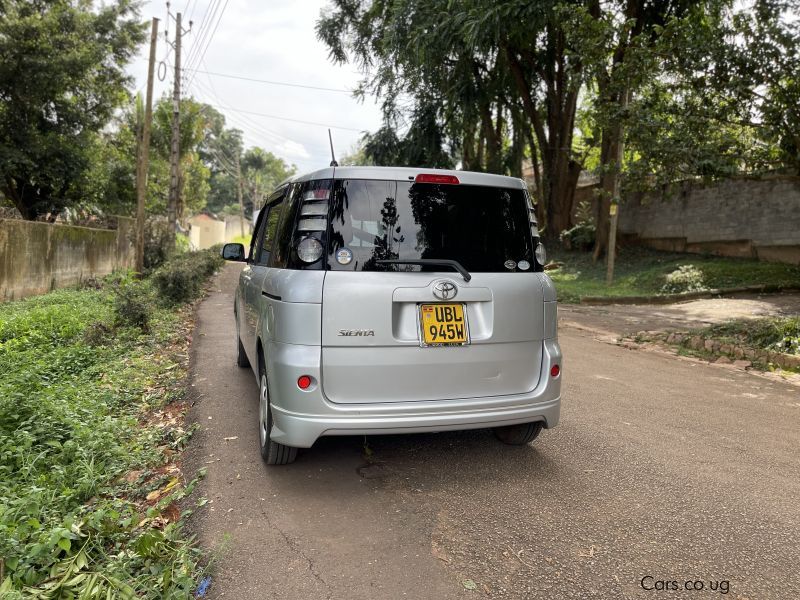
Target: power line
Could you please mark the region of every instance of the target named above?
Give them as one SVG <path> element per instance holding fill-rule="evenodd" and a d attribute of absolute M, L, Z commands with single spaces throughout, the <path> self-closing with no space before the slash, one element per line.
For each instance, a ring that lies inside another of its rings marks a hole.
<path fill-rule="evenodd" d="M 224 103 L 219 96 L 213 89 L 213 83 L 209 82 L 212 87 L 212 94 L 219 104 L 207 103 L 210 105 L 219 108 L 243 114 L 247 114 L 280 120 L 330 128 L 357 132 L 360 133 L 364 130 L 349 127 L 333 125 L 284 117 L 234 108 Z M 199 84 L 200 91 L 205 90 L 208 94 L 208 88 L 201 84 L 197 80 L 193 80 L 188 84 L 196 88 Z M 283 138 L 290 141 L 289 138 Z"/>
<path fill-rule="evenodd" d="M 187 55 L 186 67 L 192 63 L 193 59 L 205 37 L 208 31 L 208 26 L 217 10 L 219 6 L 219 0 L 212 0 L 207 6 L 202 18 L 201 23 L 193 43 Z M 211 15 L 211 19 L 209 19 L 209 15 Z"/>
<path fill-rule="evenodd" d="M 218 18 L 215 26 L 206 44 L 198 58 L 195 62 L 195 66 L 202 63 L 206 53 L 212 42 L 227 7 L 229 0 L 225 0 L 225 2 Z M 190 82 L 196 77 L 192 74 L 189 80 Z"/>
<path fill-rule="evenodd" d="M 332 88 L 317 86 L 270 80 L 266 80 L 242 76 L 228 74 L 184 67 L 182 71 L 191 71 L 195 73 L 200 73 L 226 78 L 267 84 L 307 89 L 333 92 L 351 94 L 353 91 L 340 88 Z"/>
<path fill-rule="evenodd" d="M 244 127 L 254 129 L 268 138 L 273 138 L 271 143 L 283 143 L 287 141 L 293 141 L 288 138 L 278 133 L 268 129 L 262 125 L 252 120 L 242 116 L 228 114 L 227 119 L 234 121 L 236 125 L 242 127 L 242 123 L 245 123 Z M 198 80 L 196 79 L 190 83 L 194 89 L 208 94 L 209 90 Z M 211 87 L 211 94 L 221 105 L 225 105 L 218 94 L 210 78 L 209 83 Z"/>
<path fill-rule="evenodd" d="M 328 128 L 355 132 L 360 133 L 365 130 L 354 128 L 334 125 L 291 118 L 250 111 L 235 108 L 228 106 L 211 105 L 216 107 L 229 110 L 240 113 L 278 120 Z"/>

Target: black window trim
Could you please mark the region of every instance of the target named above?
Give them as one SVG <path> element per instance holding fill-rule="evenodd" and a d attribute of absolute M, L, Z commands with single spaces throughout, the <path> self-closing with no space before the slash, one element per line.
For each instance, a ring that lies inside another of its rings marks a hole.
<path fill-rule="evenodd" d="M 269 215 L 273 208 L 280 205 L 285 201 L 289 185 L 284 185 L 271 194 L 265 203 L 259 214 L 259 218 L 262 222 L 261 230 L 258 235 L 258 243 L 257 247 L 260 247 L 263 242 L 263 238 L 266 232 Z M 276 241 L 273 239 L 271 248 L 262 248 L 267 256 L 260 262 L 253 262 L 254 266 L 269 267 L 272 254 L 272 247 Z"/>

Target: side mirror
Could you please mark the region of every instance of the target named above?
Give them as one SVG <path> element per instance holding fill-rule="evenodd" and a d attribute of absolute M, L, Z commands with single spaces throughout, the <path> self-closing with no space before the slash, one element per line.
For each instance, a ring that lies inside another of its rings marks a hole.
<path fill-rule="evenodd" d="M 245 250 L 243 244 L 239 243 L 225 243 L 221 251 L 221 255 L 224 260 L 243 262 L 245 261 Z"/>

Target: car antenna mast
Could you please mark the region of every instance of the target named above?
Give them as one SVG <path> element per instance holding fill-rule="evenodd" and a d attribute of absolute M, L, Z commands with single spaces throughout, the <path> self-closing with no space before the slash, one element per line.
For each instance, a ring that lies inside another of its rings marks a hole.
<path fill-rule="evenodd" d="M 332 167 L 339 167 L 338 163 L 335 158 L 334 148 L 333 146 L 331 130 L 329 128 L 328 130 L 329 138 L 331 153 L 331 158 L 332 158 L 331 162 L 329 166 Z"/>

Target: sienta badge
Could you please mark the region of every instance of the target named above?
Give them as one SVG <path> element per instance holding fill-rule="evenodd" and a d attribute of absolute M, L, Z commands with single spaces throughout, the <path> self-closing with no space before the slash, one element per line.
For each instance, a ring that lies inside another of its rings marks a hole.
<path fill-rule="evenodd" d="M 352 251 L 348 248 L 344 247 L 339 249 L 336 253 L 336 259 L 339 264 L 343 265 L 347 265 L 352 261 L 353 255 Z"/>
<path fill-rule="evenodd" d="M 527 260 L 522 260 L 517 263 L 517 266 L 519 269 L 524 271 L 529 269 L 530 268 L 530 264 Z"/>
<path fill-rule="evenodd" d="M 504 266 L 509 270 L 514 270 L 518 264 L 514 261 L 509 259 L 510 260 L 505 261 Z"/>

